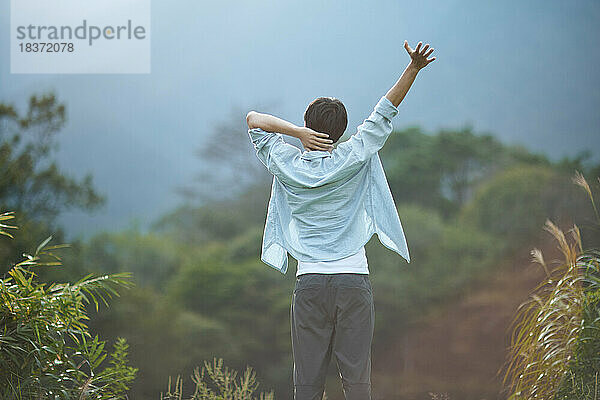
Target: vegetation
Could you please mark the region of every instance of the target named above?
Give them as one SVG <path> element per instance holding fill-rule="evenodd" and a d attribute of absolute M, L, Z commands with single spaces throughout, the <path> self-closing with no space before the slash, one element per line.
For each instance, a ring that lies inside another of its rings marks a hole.
<path fill-rule="evenodd" d="M 537 249 L 532 250 L 533 260 L 544 269 L 547 278 L 535 290 L 530 299 L 522 305 L 515 319 L 510 356 L 505 378 L 512 394 L 509 398 L 514 400 L 545 399 L 597 399 L 600 395 L 598 381 L 600 374 L 600 252 L 599 248 L 583 250 L 580 230 L 576 225 L 566 234 L 548 219 L 544 228 L 553 236 L 564 259 L 560 265 L 553 268 L 547 264 L 541 251 Z M 590 197 L 599 227 L 600 222 L 591 189 L 582 175 L 578 173 L 573 180 L 584 188 Z"/>
<path fill-rule="evenodd" d="M 238 372 L 223 366 L 223 359 L 218 359 L 214 358 L 212 364 L 205 361 L 204 366 L 201 370 L 195 368 L 192 377 L 195 387 L 193 394 L 189 397 L 184 397 L 188 400 L 219 400 L 223 399 L 232 400 L 274 400 L 272 392 L 264 393 L 260 393 L 257 398 L 254 394 L 258 388 L 259 384 L 256 380 L 256 375 L 252 368 L 247 367 L 242 376 L 238 378 Z M 166 394 L 161 394 L 161 400 L 183 400 L 183 380 L 178 376 L 173 389 L 170 380 Z"/>
<path fill-rule="evenodd" d="M 85 321 L 89 319 L 85 306 L 92 303 L 97 309 L 100 301 L 107 305 L 110 298 L 118 294 L 117 287 L 131 287 L 128 274 L 124 273 L 99 276 L 88 275 L 75 283 L 58 283 L 46 284 L 37 282 L 35 270 L 44 267 L 59 267 L 62 259 L 54 252 L 65 245 L 49 245 L 50 237 L 39 245 L 34 253 L 12 267 L 0 280 L 0 397 L 4 399 L 106 399 L 123 398 L 136 375 L 137 369 L 127 365 L 127 342 L 123 338 L 116 341 L 110 354 L 105 348 L 106 342 L 90 334 Z M 17 227 L 5 223 L 14 217 L 13 213 L 2 213 L 0 217 L 0 235 L 12 237 L 8 230 Z M 104 359 L 109 361 L 109 366 L 102 367 Z"/>
<path fill-rule="evenodd" d="M 57 136 L 66 121 L 66 109 L 52 93 L 40 96 L 32 96 L 29 101 L 27 110 L 21 114 L 13 105 L 0 103 L 0 209 L 15 211 L 19 215 L 20 235 L 13 241 L 0 243 L 0 259 L 13 260 L 21 256 L 22 249 L 34 247 L 42 237 L 47 237 L 53 232 L 55 237 L 62 238 L 62 233 L 55 224 L 56 218 L 62 211 L 75 208 L 93 210 L 104 204 L 105 199 L 94 190 L 92 176 L 89 174 L 79 181 L 62 172 L 52 157 L 57 148 Z M 5 273 L 7 265 L 2 265 L 0 271 Z"/>

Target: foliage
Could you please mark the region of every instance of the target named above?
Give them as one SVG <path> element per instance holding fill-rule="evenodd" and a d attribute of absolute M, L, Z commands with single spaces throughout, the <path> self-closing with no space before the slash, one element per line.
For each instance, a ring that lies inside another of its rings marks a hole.
<path fill-rule="evenodd" d="M 129 346 L 125 338 L 118 337 L 113 346 L 115 350 L 110 355 L 110 366 L 106 367 L 102 374 L 110 378 L 103 391 L 103 395 L 108 398 L 117 398 L 128 392 L 130 388 L 129 385 L 135 379 L 138 369 L 128 365 L 128 352 Z M 122 378 L 116 378 L 120 376 Z"/>
<path fill-rule="evenodd" d="M 118 272 L 127 267 L 140 272 L 134 275 L 136 282 L 151 285 L 138 285 L 134 290 L 128 291 L 109 309 L 101 310 L 90 323 L 94 330 L 127 337 L 132 361 L 141 367 L 140 377 L 132 386 L 132 395 L 141 398 L 156 397 L 161 388 L 161 380 L 167 372 L 191 370 L 201 359 L 210 359 L 216 354 L 231 360 L 236 368 L 245 360 L 256 360 L 255 364 L 269 381 L 285 381 L 279 376 L 290 371 L 281 368 L 289 353 L 289 320 L 286 324 L 289 308 L 289 293 L 293 284 L 293 275 L 288 274 L 283 285 L 280 275 L 270 273 L 255 255 L 263 233 L 260 227 L 252 226 L 248 231 L 227 242 L 221 240 L 194 246 L 182 244 L 169 235 L 152 232 L 143 234 L 128 231 L 98 235 L 90 240 L 70 262 L 83 265 L 86 271 Z M 272 343 L 269 352 L 265 353 L 264 342 Z"/>
<path fill-rule="evenodd" d="M 202 369 L 195 368 L 192 377 L 195 387 L 194 393 L 189 397 L 185 398 L 189 400 L 273 400 L 274 397 L 272 392 L 265 393 L 261 392 L 257 398 L 254 394 L 258 388 L 259 384 L 256 380 L 256 373 L 248 366 L 238 381 L 238 372 L 223 366 L 223 359 L 218 359 L 214 358 L 212 365 L 205 361 Z M 183 400 L 183 380 L 178 376 L 175 383 L 175 387 L 171 389 L 171 379 L 169 379 L 168 389 L 166 394 L 161 394 L 161 400 Z"/>
<path fill-rule="evenodd" d="M 176 242 L 189 245 L 196 246 L 216 241 L 227 241 L 245 233 L 249 228 L 264 224 L 266 207 L 270 194 L 270 186 L 263 184 L 258 185 L 240 193 L 239 197 L 204 204 L 198 207 L 183 206 L 164 216 L 153 224 L 153 228 L 156 232 L 169 235 Z"/>
<path fill-rule="evenodd" d="M 435 135 L 427 135 L 415 126 L 393 133 L 380 153 L 394 198 L 400 203 L 414 203 L 435 209 L 444 217 L 452 216 L 469 202 L 474 192 L 479 185 L 493 177 L 496 173 L 518 163 L 529 165 L 550 165 L 546 157 L 533 155 L 521 147 L 503 145 L 490 134 L 476 134 L 469 125 L 463 129 L 455 130 L 441 130 Z"/>
<path fill-rule="evenodd" d="M 587 202 L 586 198 L 570 184 L 568 177 L 552 168 L 541 166 L 516 165 L 498 174 L 494 179 L 482 184 L 475 194 L 471 202 L 461 210 L 459 217 L 463 223 L 476 227 L 504 239 L 512 249 L 519 247 L 530 238 L 534 237 L 546 219 L 562 219 L 559 223 L 570 224 L 575 221 L 580 222 L 591 216 L 589 208 L 585 206 Z M 566 220 L 567 215 L 574 221 Z"/>
<path fill-rule="evenodd" d="M 156 292 L 152 287 L 137 287 L 126 292 L 108 309 L 101 310 L 89 324 L 94 330 L 127 337 L 130 347 L 129 354 L 133 364 L 140 367 L 139 378 L 131 384 L 131 397 L 135 399 L 157 398 L 164 385 L 164 377 L 179 371 L 192 370 L 199 360 L 210 359 L 216 354 L 229 359 L 238 359 L 246 355 L 239 348 L 244 343 L 238 343 L 239 337 L 232 337 L 233 331 L 218 319 L 211 318 L 181 307 L 175 304 L 166 295 Z"/>
<path fill-rule="evenodd" d="M 138 286 L 150 286 L 160 289 L 179 266 L 187 248 L 180 243 L 169 239 L 162 234 L 152 232 L 145 234 L 133 229 L 128 229 L 120 232 L 100 233 L 90 238 L 85 246 L 78 247 L 76 252 L 71 253 L 65 257 L 71 265 L 76 265 L 83 271 L 101 271 L 107 273 L 113 273 L 127 271 L 132 273 Z M 55 273 L 47 275 L 55 279 L 64 279 L 66 276 L 60 274 L 68 271 L 55 271 Z"/>
<path fill-rule="evenodd" d="M 0 244 L 0 258 L 13 259 L 20 256 L 19 249 L 32 247 L 42 236 L 46 237 L 50 231 L 56 230 L 53 226 L 55 218 L 61 211 L 71 208 L 78 208 L 92 210 L 103 204 L 104 200 L 93 188 L 92 177 L 88 174 L 79 181 L 64 174 L 52 159 L 53 152 L 57 146 L 56 136 L 64 125 L 66 118 L 65 106 L 59 103 L 53 93 L 42 96 L 34 96 L 30 98 L 27 111 L 22 115 L 11 105 L 0 103 L 0 209 L 12 209 L 20 215 L 21 234 L 15 241 Z"/>
<path fill-rule="evenodd" d="M 513 322 L 510 353 L 504 380 L 509 383 L 509 388 L 512 394 L 510 399 L 519 400 L 560 398 L 565 399 L 589 399 L 590 390 L 597 391 L 597 378 L 600 371 L 600 353 L 596 352 L 600 343 L 598 333 L 600 329 L 600 316 L 598 306 L 600 295 L 600 253 L 595 249 L 583 251 L 580 231 L 576 225 L 566 234 L 548 219 L 545 228 L 555 239 L 565 261 L 551 270 L 545 261 L 542 252 L 537 249 L 532 250 L 533 261 L 541 265 L 545 271 L 547 279 L 536 288 L 530 299 L 521 305 Z M 597 212 L 591 192 L 585 179 L 578 173 L 574 179 L 576 183 L 585 188 L 592 201 L 593 209 Z"/>
<path fill-rule="evenodd" d="M 600 278 L 600 250 L 596 248 L 584 252 L 579 260 L 581 266 L 586 268 L 588 279 L 584 287 L 582 319 L 582 328 L 575 347 L 574 354 L 556 397 L 556 399 L 600 399 L 600 287 L 597 283 Z M 578 174 L 574 181 L 584 188 L 591 200 L 597 221 L 600 221 L 600 217 L 590 187 L 582 176 Z"/>
<path fill-rule="evenodd" d="M 269 268 L 260 261 L 259 256 L 262 231 L 261 227 L 254 227 L 250 230 L 232 241 L 215 243 L 190 251 L 180 270 L 172 278 L 167 286 L 167 297 L 185 309 L 219 322 L 225 328 L 229 342 L 227 348 L 234 360 L 254 360 L 255 365 L 267 379 L 275 379 L 283 384 L 290 376 L 290 371 L 281 367 L 289 361 L 289 314 L 290 298 L 295 278 L 294 274 L 273 274 Z M 265 343 L 270 343 L 266 352 Z"/>
<path fill-rule="evenodd" d="M 61 258 L 54 252 L 67 245 L 49 245 L 50 237 L 39 245 L 33 255 L 25 255 L 25 259 L 12 267 L 5 276 L 0 278 L 0 319 L 1 323 L 0 342 L 0 398 L 28 399 L 37 398 L 68 399 L 72 398 L 109 399 L 125 396 L 129 383 L 134 379 L 137 369 L 127 366 L 127 348 L 124 339 L 119 339 L 114 347 L 114 351 L 109 357 L 111 366 L 102 369 L 101 365 L 108 355 L 105 349 L 105 342 L 90 334 L 86 322 L 89 318 L 85 306 L 92 303 L 97 309 L 100 302 L 107 305 L 110 298 L 117 296 L 119 287 L 130 287 L 127 273 L 98 276 L 88 275 L 74 283 L 56 283 L 46 284 L 37 282 L 35 269 L 42 267 L 56 267 L 61 265 Z M 13 218 L 13 213 L 5 213 L 0 216 L 0 221 Z M 7 236 L 10 227 L 3 223 L 1 231 Z"/>
<path fill-rule="evenodd" d="M 573 357 L 569 365 L 568 370 L 562 381 L 555 399 L 560 400 L 569 400 L 574 399 L 583 400 L 600 398 L 600 284 L 598 286 L 600 266 L 600 251 L 590 250 L 579 259 L 582 267 L 587 266 L 588 280 L 593 283 L 585 286 L 582 309 L 582 327 L 573 353 Z"/>
<path fill-rule="evenodd" d="M 398 327 L 408 327 L 407 321 L 413 321 L 431 308 L 444 303 L 486 274 L 497 262 L 504 249 L 502 241 L 491 235 L 459 222 L 445 220 L 438 214 L 428 209 L 414 205 L 400 204 L 399 213 L 406 232 L 411 232 L 407 238 L 411 256 L 411 263 L 407 264 L 396 255 L 377 243 L 376 239 L 372 239 L 366 247 L 367 254 L 373 274 L 371 278 L 373 285 L 379 318 L 376 324 L 376 331 L 389 333 L 390 339 L 398 334 Z"/>

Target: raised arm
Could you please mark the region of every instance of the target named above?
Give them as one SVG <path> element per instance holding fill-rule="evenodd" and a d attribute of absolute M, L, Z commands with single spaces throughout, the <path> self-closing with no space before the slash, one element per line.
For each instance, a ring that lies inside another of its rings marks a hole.
<path fill-rule="evenodd" d="M 401 103 L 414 81 L 419 71 L 430 63 L 435 60 L 435 57 L 428 59 L 434 49 L 429 47 L 428 43 L 421 49 L 422 42 L 419 42 L 414 50 L 408 45 L 407 41 L 404 41 L 404 46 L 411 58 L 411 60 L 401 76 L 395 84 L 387 93 L 385 96 L 396 108 Z"/>
<path fill-rule="evenodd" d="M 398 112 L 398 107 L 404 98 L 415 79 L 418 72 L 436 58 L 426 59 L 433 52 L 433 48 L 428 51 L 429 45 L 421 49 L 421 41 L 413 51 L 405 40 L 404 46 L 412 59 L 399 79 L 387 93 L 381 98 L 368 118 L 357 128 L 357 132 L 347 141 L 338 145 L 338 149 L 347 150 L 351 151 L 355 156 L 355 161 L 364 162 L 369 159 L 383 147 L 393 128 L 391 122 L 393 118 Z"/>
<path fill-rule="evenodd" d="M 250 111 L 246 118 L 249 129 L 259 128 L 267 132 L 275 132 L 285 134 L 300 139 L 303 145 L 306 150 L 320 150 L 327 151 L 331 150 L 333 141 L 329 139 L 327 134 L 318 132 L 306 127 L 300 127 L 282 119 L 268 114 L 259 113 L 255 111 Z"/>

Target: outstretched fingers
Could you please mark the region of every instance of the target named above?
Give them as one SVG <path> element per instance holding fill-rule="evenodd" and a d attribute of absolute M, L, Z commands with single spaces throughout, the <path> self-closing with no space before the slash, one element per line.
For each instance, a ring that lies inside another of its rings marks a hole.
<path fill-rule="evenodd" d="M 413 63 L 420 69 L 421 69 L 436 59 L 436 57 L 429 59 L 428 57 L 433 53 L 434 49 L 428 43 L 423 46 L 423 42 L 419 41 L 415 49 L 414 50 L 408 45 L 408 41 L 406 39 L 404 42 L 404 47 L 409 54 L 411 58 Z"/>

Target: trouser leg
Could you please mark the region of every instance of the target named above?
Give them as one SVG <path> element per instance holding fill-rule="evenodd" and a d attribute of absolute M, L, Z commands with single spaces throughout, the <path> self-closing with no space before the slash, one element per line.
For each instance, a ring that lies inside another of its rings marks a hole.
<path fill-rule="evenodd" d="M 323 396 L 326 375 L 332 352 L 332 346 L 331 341 L 334 329 L 333 320 L 329 312 L 328 302 L 331 293 L 325 286 L 327 276 L 312 275 L 310 276 L 301 276 L 297 279 L 291 306 L 291 322 L 292 344 L 294 363 L 294 400 L 321 400 Z"/>
<path fill-rule="evenodd" d="M 335 299 L 336 314 L 335 327 L 335 332 L 333 340 L 333 353 L 336 359 L 346 400 L 371 400 L 371 349 L 374 326 L 374 307 L 372 291 L 368 275 L 348 274 L 341 274 L 334 284 L 337 288 Z"/>

